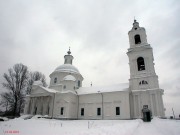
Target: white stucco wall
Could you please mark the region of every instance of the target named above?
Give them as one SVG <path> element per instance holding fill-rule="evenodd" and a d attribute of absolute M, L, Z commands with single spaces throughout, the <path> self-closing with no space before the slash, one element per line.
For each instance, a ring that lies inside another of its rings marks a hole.
<path fill-rule="evenodd" d="M 103 94 L 103 104 L 102 103 L 102 96 L 100 93 L 94 94 L 80 95 L 79 98 L 79 111 L 78 118 L 81 119 L 119 119 L 130 119 L 130 115 L 129 98 L 129 92 L 127 91 L 120 92 L 122 91 L 118 92 L 101 93 Z M 120 107 L 120 115 L 116 115 L 116 107 Z M 101 108 L 101 114 L 99 117 L 97 114 L 97 108 Z M 84 108 L 84 116 L 81 116 L 81 108 Z M 103 105 L 103 109 L 102 106 L 102 104 Z"/>
<path fill-rule="evenodd" d="M 132 104 L 131 109 L 133 118 L 142 118 L 142 110 L 144 105 L 148 105 L 148 107 L 151 111 L 153 116 L 162 117 L 164 117 L 165 116 L 164 111 L 164 107 L 162 98 L 163 92 L 163 90 L 161 89 L 151 89 L 153 90 L 137 91 L 132 91 Z"/>
<path fill-rule="evenodd" d="M 54 93 L 48 92 L 40 86 L 33 86 L 33 88 L 31 94 L 26 97 L 26 102 L 25 107 L 24 114 L 30 114 L 35 115 L 35 110 L 36 106 L 37 108 L 36 114 L 43 115 L 49 115 L 50 117 L 52 116 L 53 102 L 54 97 Z M 48 110 L 48 106 L 49 108 L 49 113 Z"/>
<path fill-rule="evenodd" d="M 74 81 L 66 80 L 64 81 L 63 82 L 63 91 L 67 91 L 68 90 L 74 91 L 76 88 L 76 82 Z M 64 88 L 64 86 L 65 86 L 65 87 Z"/>
<path fill-rule="evenodd" d="M 78 103 L 77 105 L 78 101 L 77 103 L 78 98 L 77 100 L 77 95 L 76 95 L 72 93 L 56 93 L 54 105 L 54 109 L 53 116 L 54 118 L 73 119 L 77 119 L 77 109 Z M 63 115 L 61 115 L 60 110 L 61 112 L 61 107 L 65 108 L 64 109 Z"/>

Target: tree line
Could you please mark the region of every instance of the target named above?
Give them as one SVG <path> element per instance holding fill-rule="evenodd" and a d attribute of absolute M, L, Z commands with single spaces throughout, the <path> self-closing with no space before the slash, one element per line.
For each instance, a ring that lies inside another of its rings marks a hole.
<path fill-rule="evenodd" d="M 20 63 L 21 64 L 15 64 L 12 68 L 8 69 L 8 72 L 3 74 L 4 82 L 3 80 L 2 86 L 7 89 L 7 92 L 5 92 L 1 93 L 1 97 L 0 106 L 4 107 L 6 108 L 5 115 L 10 115 L 16 117 L 16 116 L 20 116 L 20 113 L 24 111 L 23 110 L 25 105 L 25 97 L 26 95 L 31 93 L 33 83 L 35 82 L 33 81 L 41 81 L 44 87 L 48 86 L 47 85 L 45 75 L 38 71 L 32 72 L 29 71 L 27 66 L 24 65 Z"/>

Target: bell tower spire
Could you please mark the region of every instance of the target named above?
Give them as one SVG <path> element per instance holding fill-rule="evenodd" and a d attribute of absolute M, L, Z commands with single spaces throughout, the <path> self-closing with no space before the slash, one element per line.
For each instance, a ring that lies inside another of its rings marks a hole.
<path fill-rule="evenodd" d="M 134 17 L 134 21 L 133 25 L 134 29 L 137 28 L 139 28 L 139 24 Z"/>
<path fill-rule="evenodd" d="M 71 55 L 70 46 L 68 52 L 66 53 L 68 54 L 64 56 L 64 64 L 72 64 L 73 58 L 75 58 Z"/>

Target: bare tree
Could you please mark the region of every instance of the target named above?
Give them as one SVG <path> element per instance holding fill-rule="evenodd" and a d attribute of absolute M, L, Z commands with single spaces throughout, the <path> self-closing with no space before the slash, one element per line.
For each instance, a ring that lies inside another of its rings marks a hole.
<path fill-rule="evenodd" d="M 8 70 L 8 74 L 4 73 L 3 78 L 4 76 L 5 82 L 1 84 L 10 92 L 6 92 L 1 94 L 2 100 L 1 104 L 6 105 L 7 102 L 8 104 L 9 110 L 12 111 L 14 116 L 16 116 L 20 115 L 20 111 L 22 110 L 24 104 L 25 90 L 27 86 L 28 78 L 28 71 L 27 66 L 26 66 L 22 64 L 15 64 L 13 67 Z"/>
<path fill-rule="evenodd" d="M 12 115 L 16 116 L 20 115 L 20 112 L 22 112 L 24 108 L 25 99 L 25 95 L 28 94 L 30 94 L 34 81 L 41 81 L 44 87 L 48 86 L 47 85 L 46 82 L 45 75 L 40 72 L 36 71 L 37 72 L 30 72 L 29 74 L 28 70 L 27 66 L 26 66 L 22 64 L 15 64 L 13 67 L 8 70 L 8 73 L 4 73 L 3 78 L 4 76 L 5 82 L 1 84 L 9 91 L 1 94 L 2 99 L 1 100 L 0 105 L 6 107 L 6 111 L 10 112 Z"/>
<path fill-rule="evenodd" d="M 45 75 L 40 72 L 36 71 L 34 72 L 30 72 L 28 82 L 27 90 L 27 94 L 30 94 L 32 89 L 32 84 L 33 86 L 34 81 L 41 81 L 44 87 L 48 86 L 47 85 Z"/>
<path fill-rule="evenodd" d="M 12 113 L 14 106 L 13 107 L 14 102 L 14 98 L 13 97 L 12 92 L 7 93 L 6 91 L 6 93 L 2 93 L 1 96 L 2 98 L 0 104 L 1 106 L 6 108 L 6 112 L 9 111 L 11 111 Z"/>

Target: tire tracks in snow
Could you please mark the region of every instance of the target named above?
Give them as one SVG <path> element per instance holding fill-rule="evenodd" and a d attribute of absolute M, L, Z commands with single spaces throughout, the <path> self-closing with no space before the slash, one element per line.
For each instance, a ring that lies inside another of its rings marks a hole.
<path fill-rule="evenodd" d="M 142 125 L 142 121 L 139 121 L 138 124 L 132 132 L 131 135 L 136 135 L 136 132 L 135 131 Z"/>

